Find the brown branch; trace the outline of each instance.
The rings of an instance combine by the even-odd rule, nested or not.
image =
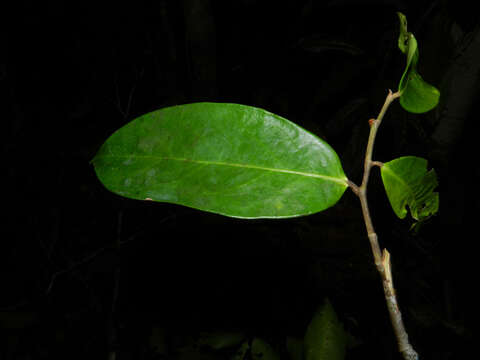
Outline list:
[[[393,284],[391,269],[390,256],[389,252],[385,249],[381,251],[380,247],[370,214],[367,197],[367,187],[371,169],[374,166],[383,166],[382,162],[372,161],[372,156],[376,135],[379,127],[391,103],[401,95],[399,92],[393,93],[389,90],[387,97],[377,119],[370,121],[370,132],[365,155],[364,166],[364,171],[362,183],[359,187],[349,181],[349,185],[354,193],[358,196],[361,203],[362,212],[375,263],[378,271],[382,279],[385,297],[393,328],[398,342],[399,350],[402,354],[405,360],[418,360],[418,355],[409,342],[407,333],[404,326],[400,310],[399,309]]]

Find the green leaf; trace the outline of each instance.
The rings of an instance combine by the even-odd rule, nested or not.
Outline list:
[[[342,325],[339,321],[333,307],[327,299],[324,304],[318,308],[307,329],[304,341],[304,346],[305,360],[342,360],[345,356],[347,340],[347,336]]]
[[[400,29],[399,33],[398,44],[399,49],[404,53],[406,53],[408,47],[407,47],[409,35],[407,28],[407,21],[406,17],[403,13],[399,12],[397,12],[397,14],[399,18]]]
[[[252,341],[251,352],[252,360],[280,360],[280,355],[274,350],[272,346],[260,338],[255,337]]]
[[[381,175],[386,192],[391,205],[396,215],[403,220],[407,213],[407,204],[413,218],[418,221],[422,221],[434,214],[438,211],[439,205],[439,197],[438,193],[433,191],[438,184],[436,174],[433,169],[427,172],[427,160],[418,157],[410,156],[406,156],[391,161],[384,164],[381,168]]]
[[[399,90],[402,94],[400,98],[400,105],[406,110],[413,113],[424,113],[434,108],[439,102],[440,93],[438,89],[424,81],[417,71],[417,65],[419,57],[418,44],[413,34],[407,31],[407,22],[406,18],[402,13],[398,12],[400,23],[400,32],[398,42],[398,47],[407,57],[406,67],[399,84]]]
[[[347,188],[347,180],[337,155],[327,143],[286,119],[261,109],[237,104],[211,103],[195,103],[161,109],[144,115],[127,124],[108,138],[92,161],[98,178],[111,191],[129,198],[173,203],[229,216],[244,218],[279,218],[300,216],[319,212],[335,204]]]

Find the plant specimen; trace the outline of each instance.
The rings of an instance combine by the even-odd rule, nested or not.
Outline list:
[[[389,92],[377,117],[369,121],[370,131],[364,159],[364,170],[361,184],[357,185],[346,177],[337,153],[323,140],[284,118],[259,108],[237,104],[215,103],[195,103],[164,108],[139,117],[118,130],[105,142],[92,161],[99,179],[110,191],[129,198],[173,203],[228,216],[242,218],[284,218],[302,216],[317,213],[336,204],[348,187],[356,194],[361,204],[362,212],[376,267],[381,277],[386,301],[400,350],[405,359],[417,359],[418,355],[409,343],[398,305],[393,285],[389,251],[380,247],[370,214],[367,196],[367,188],[372,167],[379,167],[385,190],[393,210],[398,217],[404,218],[409,210],[412,218],[420,223],[438,211],[439,199],[435,189],[437,182],[435,172],[427,169],[427,160],[407,155],[384,163],[372,160],[372,155],[378,130],[391,103],[398,98],[404,110],[414,113],[422,113],[430,110],[438,104],[439,90],[424,81],[417,71],[419,56],[418,45],[414,35],[408,32],[405,16],[399,12],[400,28],[398,47],[406,56],[406,67],[396,92]]]

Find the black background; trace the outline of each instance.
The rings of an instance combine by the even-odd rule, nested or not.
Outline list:
[[[101,186],[89,162],[109,134],[141,114],[166,106],[199,101],[233,102],[261,107],[285,117],[326,139],[340,155],[347,176],[359,184],[369,119],[376,116],[390,87],[395,90],[406,60],[397,48],[398,22],[395,11],[404,11],[420,45],[420,73],[443,92],[440,107],[424,115],[406,114],[396,102],[388,112],[378,136],[374,158],[383,162],[406,154],[426,157],[439,175],[440,212],[415,234],[409,231],[409,222],[396,219],[388,203],[376,170],[371,178],[369,198],[380,243],[392,253],[395,283],[410,339],[424,359],[456,359],[468,354],[475,310],[475,256],[472,248],[477,240],[478,187],[477,144],[473,126],[478,105],[478,86],[451,87],[459,60],[468,48],[468,35],[478,32],[478,11],[451,1],[271,1],[159,0],[132,3],[35,1],[19,1],[3,13],[0,56],[3,207],[0,250],[0,359],[106,358],[113,348],[121,359],[161,358],[150,349],[148,339],[153,327],[165,328],[168,334],[193,334],[201,330],[239,330],[281,346],[285,335],[302,336],[315,308],[329,297],[346,329],[359,341],[347,354],[347,359],[399,359],[383,296],[380,279],[374,267],[357,200],[349,190],[336,207],[312,216],[287,220],[237,220],[173,205],[127,200],[108,192]],[[458,99],[470,102],[445,132],[450,104]],[[478,58],[467,57],[462,69],[476,78]]]

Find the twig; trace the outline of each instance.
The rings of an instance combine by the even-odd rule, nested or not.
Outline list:
[[[397,339],[399,350],[402,354],[405,360],[418,360],[418,355],[409,342],[407,333],[404,326],[400,310],[399,309],[393,284],[391,269],[390,256],[389,252],[385,249],[381,251],[378,240],[369,211],[367,196],[367,186],[372,166],[382,166],[382,162],[372,161],[372,156],[376,135],[379,127],[391,103],[401,95],[399,92],[393,93],[389,90],[386,100],[377,118],[370,122],[370,132],[365,155],[362,184],[359,187],[349,181],[349,185],[353,192],[358,196],[361,203],[362,212],[368,236],[373,254],[376,267],[382,279],[385,297],[395,335]]]
[[[373,166],[377,166],[381,168],[383,165],[383,163],[379,161],[372,161],[371,164]]]

